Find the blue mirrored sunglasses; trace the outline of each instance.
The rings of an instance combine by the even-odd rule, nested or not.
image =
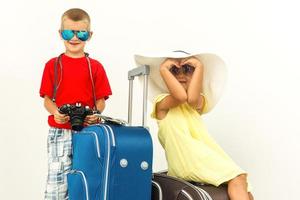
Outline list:
[[[89,31],[84,31],[68,30],[61,30],[61,35],[63,39],[68,41],[72,39],[74,36],[75,34],[77,38],[82,41],[87,41],[89,39],[90,33]]]

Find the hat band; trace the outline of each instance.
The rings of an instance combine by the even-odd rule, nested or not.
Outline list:
[[[177,52],[179,53],[183,53],[188,55],[192,55],[191,54],[186,52],[182,50],[176,50],[172,52],[178,53]]]

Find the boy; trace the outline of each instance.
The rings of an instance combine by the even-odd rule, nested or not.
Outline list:
[[[65,52],[57,58],[52,58],[46,63],[42,79],[40,90],[40,96],[44,98],[44,105],[46,109],[50,114],[48,121],[50,128],[48,136],[48,175],[45,195],[45,199],[57,200],[68,199],[66,175],[70,169],[72,160],[70,159],[71,151],[72,135],[73,131],[71,130],[70,117],[59,112],[58,108],[65,104],[72,104],[79,103],[84,106],[88,106],[102,112],[105,107],[105,100],[112,94],[108,79],[102,65],[96,60],[90,58],[85,54],[84,49],[86,41],[90,40],[92,33],[90,30],[90,16],[82,9],[75,8],[66,11],[62,16],[61,21],[61,27],[59,31],[61,37],[64,41],[65,48]],[[86,125],[94,124],[98,122],[98,118],[94,115],[87,115],[84,121]]]

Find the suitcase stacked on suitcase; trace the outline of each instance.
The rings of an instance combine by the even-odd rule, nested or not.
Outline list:
[[[73,135],[73,160],[72,169],[68,176],[69,199],[72,200],[169,200],[229,200],[227,193],[227,187],[223,185],[218,187],[196,183],[192,183],[176,178],[168,176],[164,173],[156,173],[152,174],[152,162],[153,150],[151,137],[148,131],[145,127],[146,115],[147,83],[149,71],[149,66],[143,66],[133,69],[128,73],[129,85],[129,96],[128,119],[129,124],[131,124],[132,118],[132,82],[135,76],[144,75],[143,118],[143,126],[137,127],[118,125],[110,118],[113,123],[106,123],[90,126]]]

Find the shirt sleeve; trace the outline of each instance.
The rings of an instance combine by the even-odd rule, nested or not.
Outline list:
[[[204,100],[204,104],[201,112],[201,116],[203,113],[207,113],[208,111],[208,105],[206,96],[202,93],[201,92],[201,96],[202,96]]]
[[[151,115],[152,118],[157,119],[156,112],[156,107],[157,103],[161,102],[165,97],[169,95],[170,94],[165,93],[163,94],[161,94],[157,96],[154,100],[153,107]]]
[[[51,75],[51,66],[53,67],[49,61],[48,63],[46,63],[43,73],[42,79],[41,81],[40,90],[39,92],[41,97],[44,97],[46,95],[50,97],[52,97],[53,93],[53,77]]]
[[[112,93],[108,78],[104,69],[102,65],[103,64],[98,63],[98,66],[96,71],[95,80],[95,88],[96,98],[97,100],[100,99],[104,98],[105,100],[109,98],[109,97]]]

